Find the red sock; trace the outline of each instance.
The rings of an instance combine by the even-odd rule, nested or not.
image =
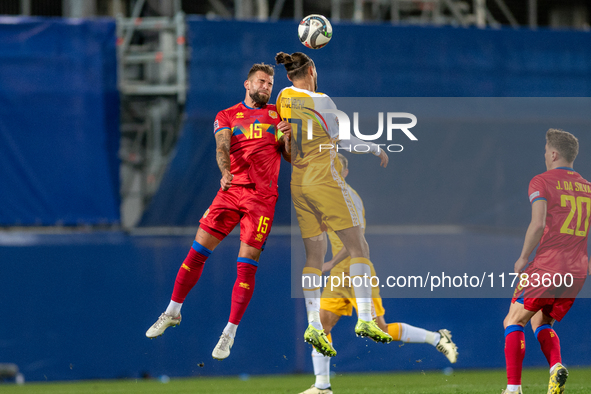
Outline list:
[[[232,296],[231,311],[229,321],[230,323],[238,325],[247,308],[252,296],[255,285],[255,276],[258,264],[256,261],[246,258],[238,258],[237,267],[237,278],[233,289]]]
[[[183,263],[178,271],[171,300],[182,304],[190,291],[195,285],[199,279],[203,270],[204,263],[211,253],[212,252],[195,241],[194,240],[193,245]]]
[[[506,366],[508,385],[521,385],[522,365],[525,353],[525,349],[524,328],[519,325],[510,325],[505,330],[505,350]]]
[[[545,356],[548,362],[550,367],[554,366],[557,363],[561,363],[561,359],[560,342],[559,338],[555,332],[550,325],[544,325],[539,327],[536,331],[536,335],[541,347],[541,349]]]

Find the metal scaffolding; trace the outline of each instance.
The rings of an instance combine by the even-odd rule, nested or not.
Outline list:
[[[140,17],[146,0],[136,0],[130,17],[117,16],[118,67],[118,84],[121,96],[121,142],[120,147],[121,169],[122,224],[124,228],[132,228],[137,224],[150,199],[157,190],[176,143],[180,130],[187,89],[187,61],[185,16],[178,1],[174,17]]]

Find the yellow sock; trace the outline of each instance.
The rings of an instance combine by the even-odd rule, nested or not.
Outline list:
[[[402,340],[401,339],[402,333],[402,328],[400,323],[392,323],[388,324],[388,334],[392,336],[393,340],[398,341]]]

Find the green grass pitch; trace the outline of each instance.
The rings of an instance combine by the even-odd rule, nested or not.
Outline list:
[[[297,394],[310,386],[314,380],[313,375],[291,375],[287,376],[256,376],[244,381],[235,377],[213,378],[208,377],[196,378],[171,379],[169,383],[161,383],[157,380],[138,380],[94,381],[59,383],[29,383],[22,386],[11,384],[0,384],[0,392],[4,394],[22,393],[31,394],[92,394],[96,393],[147,394],[192,394],[196,393],[219,394],[225,393],[238,394]],[[364,393],[379,394],[386,393],[431,394],[490,393],[499,394],[505,383],[505,370],[493,370],[491,371],[454,371],[452,375],[447,376],[437,371],[414,373],[348,374],[334,376],[331,381],[334,394],[355,394]],[[548,381],[548,371],[544,369],[528,369],[523,372],[523,394],[546,393]],[[590,392],[591,368],[571,368],[565,394],[585,394]]]

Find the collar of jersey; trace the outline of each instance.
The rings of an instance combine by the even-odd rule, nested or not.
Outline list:
[[[250,107],[244,103],[246,102],[244,101],[242,101],[242,103],[246,108],[251,109],[257,110],[258,109],[264,109],[264,108],[266,105],[260,108],[254,107]]]
[[[293,90],[300,92],[306,93],[310,95],[317,95],[320,97],[322,97],[323,93],[317,92],[313,92],[305,89],[299,88],[296,87],[292,85],[290,88]]]
[[[565,170],[574,171],[574,169],[569,167],[558,167],[555,169],[560,169]]]

